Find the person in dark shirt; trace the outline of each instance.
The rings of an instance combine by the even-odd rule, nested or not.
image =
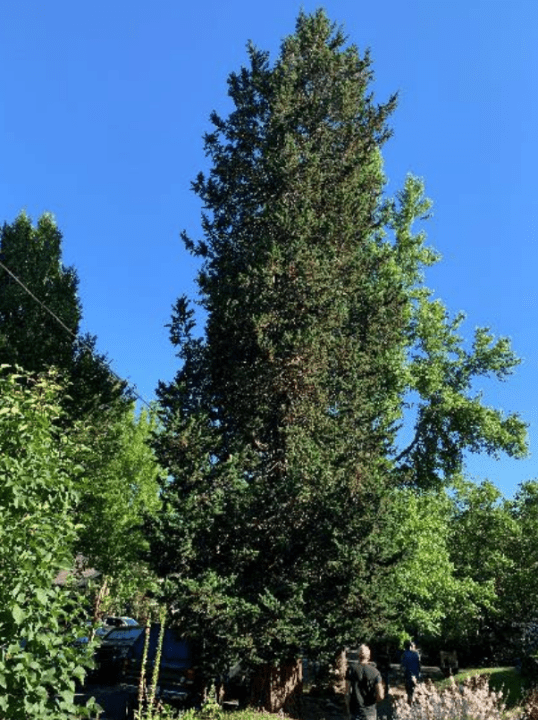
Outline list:
[[[358,661],[351,661],[348,666],[346,676],[349,692],[349,707],[352,720],[377,720],[376,704],[384,699],[384,691],[382,679],[380,674],[374,665],[370,664],[370,650],[368,646],[360,645],[358,653]]]
[[[406,641],[405,646],[405,650],[401,658],[401,664],[404,672],[407,695],[409,704],[412,702],[414,691],[420,675],[420,659],[414,644],[410,641]]]

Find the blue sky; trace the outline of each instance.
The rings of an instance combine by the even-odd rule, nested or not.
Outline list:
[[[98,349],[107,353],[115,371],[136,385],[142,396],[152,400],[158,379],[170,380],[178,366],[165,328],[173,301],[182,293],[195,294],[196,263],[184,250],[178,236],[182,229],[198,235],[200,207],[189,183],[206,164],[201,141],[212,109],[227,113],[226,76],[246,61],[245,46],[248,39],[276,56],[282,37],[291,33],[300,7],[312,12],[320,3],[305,1],[200,0],[196,3],[167,0],[93,0],[92,4],[63,0],[4,0],[0,7],[0,221],[11,222],[23,208],[35,219],[44,211],[53,212],[64,235],[64,261],[77,267],[84,310],[84,330],[98,335]],[[496,334],[509,336],[523,361],[516,374],[505,383],[484,385],[486,403],[520,413],[530,425],[530,457],[523,461],[471,459],[467,471],[477,479],[488,477],[509,497],[521,481],[538,477],[538,306],[535,273],[538,196],[535,178],[538,161],[538,101],[536,91],[538,64],[538,4],[533,0],[386,0],[382,3],[330,0],[322,4],[360,49],[371,48],[376,78],[374,89],[380,102],[398,89],[400,105],[392,120],[394,134],[384,152],[390,194],[400,187],[408,171],[424,178],[428,195],[434,200],[434,216],[426,228],[430,242],[443,254],[443,261],[428,273],[427,283],[453,312],[467,312],[463,333],[469,338],[477,325],[489,325]]]

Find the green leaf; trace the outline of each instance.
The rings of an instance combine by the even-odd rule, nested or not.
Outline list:
[[[26,616],[25,612],[20,606],[16,605],[12,608],[12,615],[17,625],[22,625],[23,622]]]

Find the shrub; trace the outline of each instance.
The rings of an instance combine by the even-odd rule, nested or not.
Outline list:
[[[522,720],[538,720],[538,688],[535,688],[528,692],[526,699],[525,697],[524,710]]]

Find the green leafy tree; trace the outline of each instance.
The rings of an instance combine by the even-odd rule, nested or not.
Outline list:
[[[61,398],[64,413],[56,420],[77,444],[77,460],[85,467],[79,488],[79,503],[76,510],[79,531],[76,553],[82,553],[104,573],[112,586],[121,584],[126,593],[125,578],[131,576],[130,586],[148,574],[140,565],[144,544],[142,540],[142,510],[151,512],[157,501],[157,466],[146,441],[155,423],[146,416],[135,417],[133,400],[126,387],[111,371],[104,356],[97,353],[95,336],[79,336],[82,307],[77,293],[78,279],[75,269],[62,264],[62,236],[51,214],[44,214],[35,225],[25,213],[21,213],[12,224],[4,224],[0,234],[0,288],[0,362],[19,365],[32,372],[56,368],[66,389]]]
[[[81,526],[77,543],[78,550],[83,553],[88,564],[99,569],[107,583],[108,597],[103,607],[109,612],[124,613],[139,592],[153,584],[146,560],[148,548],[144,525],[148,518],[156,514],[160,506],[159,494],[160,486],[159,480],[163,472],[157,463],[148,440],[158,429],[154,412],[142,412],[137,415],[134,406],[119,418],[113,418],[108,426],[84,426],[77,435],[77,459],[85,469],[86,482],[79,486],[78,518]]]
[[[484,404],[482,392],[476,388],[481,377],[493,377],[504,381],[519,363],[507,337],[495,338],[488,328],[477,328],[471,347],[467,349],[459,331],[464,318],[462,313],[452,319],[441,301],[431,298],[432,293],[424,287],[416,291],[417,302],[410,326],[409,362],[405,370],[409,375],[408,390],[419,400],[407,404],[416,411],[413,440],[396,457],[395,467],[402,480],[421,487],[433,487],[448,483],[463,472],[465,452],[484,452],[498,458],[502,451],[515,458],[524,457],[527,451],[526,440],[526,425],[516,413],[506,415],[501,411]]]
[[[412,224],[429,213],[421,182],[410,176],[395,201],[384,199],[381,148],[391,133],[386,122],[397,100],[376,105],[370,91],[371,64],[321,12],[299,15],[295,34],[285,39],[273,66],[267,54],[249,46],[249,66],[229,77],[229,94],[235,107],[227,119],[212,114],[213,131],[204,138],[211,169],[192,184],[204,205],[202,240],[182,239],[203,264],[198,277],[200,301],[207,318],[203,337],[195,334],[194,312],[184,296],[175,303],[170,335],[183,365],[172,383],[159,385],[164,431],[156,441],[158,457],[171,473],[162,488],[164,510],[154,528],[154,555],[159,573],[166,574],[176,619],[223,668],[234,652],[257,663],[280,661],[303,651],[327,655],[351,638],[370,636],[382,628],[393,607],[386,578],[402,553],[395,540],[392,511],[395,487],[437,488],[462,467],[464,449],[521,454],[525,452],[525,427],[519,419],[486,407],[473,392],[473,378],[494,373],[503,378],[518,362],[505,339],[495,341],[486,330],[478,330],[472,350],[466,350],[457,332],[461,319],[452,320],[423,284],[422,270],[437,259]],[[417,397],[416,421],[406,448],[398,448],[404,408]]]
[[[75,681],[83,678],[87,658],[74,644],[75,639],[85,633],[80,626],[80,609],[66,591],[54,586],[53,581],[60,570],[71,566],[76,532],[73,515],[76,498],[75,488],[81,469],[71,459],[70,438],[59,431],[56,421],[61,412],[58,402],[60,388],[49,375],[35,376],[9,371],[3,366],[0,370],[0,503],[2,510],[0,525],[0,716],[14,720],[63,720],[81,711],[74,706]]]
[[[469,629],[478,630],[483,608],[494,606],[495,592],[489,575],[485,583],[470,566],[464,571],[462,565],[457,565],[454,559],[463,560],[459,555],[460,549],[464,550],[466,536],[454,527],[455,502],[452,491],[439,490],[419,491],[414,488],[404,487],[393,491],[389,513],[392,521],[385,541],[394,544],[398,559],[385,581],[385,593],[391,600],[385,634],[395,637],[408,635],[425,638],[443,638],[450,643],[460,639]],[[459,634],[454,638],[456,628]]]
[[[537,620],[538,616],[536,601],[538,590],[538,579],[536,570],[538,566],[538,480],[530,480],[521,484],[513,501],[506,501],[515,529],[511,533],[506,535],[501,544],[507,554],[511,572],[505,578],[500,599],[505,619],[509,619],[512,631]]]
[[[403,553],[390,578],[395,604],[394,622],[415,634],[442,637],[445,644],[457,649],[466,662],[493,661],[497,658],[518,657],[521,649],[518,644],[527,625],[535,620],[536,572],[536,556],[537,482],[531,481],[522,484],[513,500],[505,499],[499,489],[488,480],[479,484],[456,477],[448,493],[441,491],[418,492],[408,488],[395,493],[391,510],[395,521],[392,540]]]
[[[489,480],[477,485],[473,482],[457,479],[452,493],[453,511],[447,535],[451,560],[454,564],[454,574],[457,579],[471,581],[483,590],[482,598],[476,598],[475,612],[468,615],[460,605],[462,612],[445,620],[442,633],[471,660],[477,661],[487,657],[491,658],[500,648],[506,653],[509,642],[514,635],[514,630],[507,601],[507,592],[515,566],[510,550],[518,533],[517,524],[510,510],[510,506],[498,489]]]

